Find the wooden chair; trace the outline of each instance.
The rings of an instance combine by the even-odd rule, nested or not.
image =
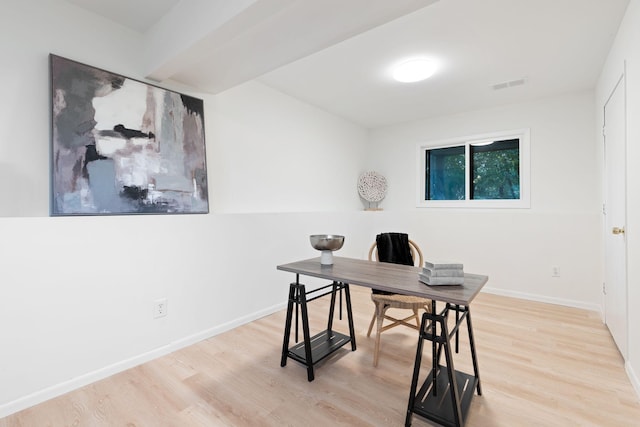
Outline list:
[[[420,326],[420,319],[419,310],[423,309],[431,313],[431,300],[425,298],[413,296],[396,294],[385,295],[372,293],[371,298],[375,306],[375,310],[368,329],[367,336],[369,338],[375,321],[376,325],[377,323],[373,363],[377,367],[381,333],[394,327],[399,326],[406,326],[414,329],[419,330]],[[422,252],[416,243],[409,239],[409,244],[414,263],[422,267],[424,261]],[[401,319],[392,317],[386,313],[389,308],[400,309],[408,309],[414,313],[409,316]],[[379,261],[377,250],[377,244],[374,242],[369,251],[368,259]],[[384,326],[382,325],[385,319],[393,322]],[[408,323],[413,320],[417,324]]]

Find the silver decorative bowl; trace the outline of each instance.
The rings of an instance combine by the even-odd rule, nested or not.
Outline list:
[[[341,249],[344,243],[344,236],[327,234],[310,235],[310,242],[313,248],[321,251],[321,265],[333,265],[333,257],[332,252]]]

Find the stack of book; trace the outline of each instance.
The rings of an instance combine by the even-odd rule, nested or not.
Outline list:
[[[442,285],[462,285],[464,282],[464,277],[463,264],[455,262],[431,262],[427,261],[419,275],[419,280],[424,283],[431,286]]]

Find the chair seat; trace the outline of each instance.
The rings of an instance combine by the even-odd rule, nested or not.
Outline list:
[[[431,303],[429,299],[424,298],[415,296],[395,294],[388,295],[378,294],[372,294],[371,298],[374,303],[382,303],[388,306],[388,308],[394,308],[407,309],[420,308]]]

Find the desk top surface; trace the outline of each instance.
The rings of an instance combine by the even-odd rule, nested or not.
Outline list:
[[[418,296],[459,305],[469,305],[488,280],[487,276],[465,273],[465,280],[463,285],[440,286],[428,286],[418,280],[418,274],[422,269],[417,267],[333,256],[334,265],[321,265],[319,257],[277,266],[278,270],[352,284],[395,293]]]

